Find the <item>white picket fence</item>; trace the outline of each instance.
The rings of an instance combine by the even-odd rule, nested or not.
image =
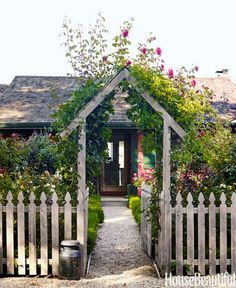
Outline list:
[[[65,197],[65,203],[63,207],[59,207],[57,203],[58,199],[56,192],[53,194],[48,204],[45,193],[42,193],[40,199],[41,203],[39,207],[35,205],[35,196],[32,192],[29,197],[29,203],[26,207],[23,202],[24,198],[21,191],[18,195],[18,203],[15,207],[12,201],[12,193],[9,192],[7,196],[7,203],[5,207],[0,204],[0,274],[15,275],[48,275],[49,273],[58,277],[59,269],[59,249],[60,241],[66,239],[72,239],[72,224],[78,229],[78,218],[73,223],[73,218],[77,218],[79,206],[71,207],[71,197],[68,192]],[[60,240],[60,229],[64,229],[64,237]],[[73,213],[76,216],[72,217]]]
[[[198,198],[198,205],[193,205],[193,196],[189,193],[187,197],[187,206],[183,207],[181,194],[177,195],[175,207],[171,207],[172,220],[170,229],[171,233],[171,241],[172,245],[171,258],[176,264],[176,274],[182,276],[185,264],[188,275],[193,275],[196,271],[203,275],[207,274],[224,273],[228,270],[232,273],[236,271],[236,193],[233,193],[230,206],[227,207],[226,200],[226,195],[222,192],[220,199],[221,204],[217,207],[215,204],[215,196],[211,192],[209,199],[206,199],[201,192]],[[205,205],[205,200],[209,200],[209,204]]]
[[[150,218],[149,211],[151,197],[152,191],[152,186],[149,186],[143,183],[142,182],[141,191],[141,225],[140,229],[141,239],[141,244],[145,252],[151,257],[152,255],[152,235]]]
[[[199,194],[198,201],[193,203],[193,198],[190,192],[187,197],[187,205],[182,205],[183,198],[179,193],[176,198],[176,205],[173,206],[167,203],[163,206],[161,202],[161,208],[165,207],[170,213],[170,217],[171,221],[165,222],[161,216],[160,220],[161,230],[159,235],[158,244],[155,248],[155,258],[158,264],[165,263],[165,251],[169,249],[171,257],[171,262],[164,266],[167,272],[176,265],[175,271],[177,275],[182,275],[187,272],[188,275],[192,275],[198,271],[201,275],[230,272],[236,272],[236,193],[233,193],[230,200],[231,204],[227,206],[225,193],[222,193],[220,199],[220,205],[216,206],[215,202],[216,200],[213,192],[207,200],[202,193]],[[163,240],[164,232],[168,237],[168,242]]]
[[[200,193],[198,199],[194,201],[190,192],[184,200],[180,194],[177,194],[175,206],[161,200],[160,205],[162,213],[158,219],[160,226],[159,237],[155,249],[155,259],[160,268],[165,272],[169,272],[173,268],[178,276],[186,273],[192,275],[197,272],[203,275],[229,272],[236,273],[236,193],[233,193],[228,202],[226,200],[226,193],[220,194],[220,201],[217,201],[213,193],[210,194],[209,198],[205,198],[202,192]],[[141,240],[142,246],[147,253],[151,256],[151,247],[152,243],[151,230],[151,224],[148,217],[150,200],[152,187],[143,184],[141,198],[141,208],[143,212],[141,215]],[[169,211],[168,217],[170,220],[165,221],[163,207]],[[166,266],[163,265],[166,255],[170,255],[170,260]],[[163,239],[164,232],[168,237],[168,245]],[[216,203],[219,203],[218,207]]]

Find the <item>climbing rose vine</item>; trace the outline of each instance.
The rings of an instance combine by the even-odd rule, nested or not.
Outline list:
[[[119,89],[127,90],[129,94],[127,100],[131,106],[128,116],[136,125],[138,129],[144,136],[142,143],[144,151],[149,152],[156,151],[156,173],[158,189],[162,188],[162,144],[162,135],[163,123],[159,114],[152,110],[146,102],[140,96],[140,92],[145,91],[162,105],[165,110],[182,126],[187,133],[186,140],[180,145],[176,135],[174,135],[172,158],[172,170],[173,196],[178,192],[184,192],[188,180],[196,181],[192,186],[196,192],[203,188],[206,190],[210,187],[217,187],[223,183],[234,185],[236,174],[232,165],[232,159],[234,145],[222,145],[221,141],[215,141],[221,137],[215,130],[216,125],[223,126],[211,104],[212,98],[212,93],[206,86],[196,89],[197,83],[194,75],[200,69],[195,65],[187,70],[184,66],[178,70],[166,66],[163,57],[164,53],[158,42],[156,37],[151,34],[134,49],[132,45],[132,30],[133,20],[125,21],[121,26],[111,45],[107,41],[107,31],[104,17],[100,14],[95,25],[86,36],[82,27],[74,30],[68,22],[64,24],[65,46],[67,50],[67,56],[82,86],[79,93],[75,93],[73,101],[79,105],[77,112],[84,107],[78,103],[82,103],[86,104],[109,80],[113,76],[124,67],[128,68],[131,74],[136,80],[138,84],[134,87],[125,81],[119,85]],[[88,128],[88,135],[93,135],[90,139],[88,152],[98,144],[97,135],[103,135],[103,125],[107,126],[108,116],[97,124],[95,123],[105,114],[101,112],[102,106],[93,114],[96,120]],[[95,162],[99,172],[99,164],[107,157],[106,150],[106,142],[110,134],[106,132],[104,138],[99,138],[99,143],[103,143],[99,153],[91,153],[87,160],[95,159],[97,155],[102,155]],[[59,130],[64,128],[74,116],[75,105],[61,107],[60,116],[65,121],[60,121]],[[224,134],[224,130],[231,131],[225,127],[217,129],[224,135],[224,143],[230,143],[236,138],[229,133]],[[230,161],[222,161],[225,163],[224,172],[220,171],[219,161],[224,157],[216,157],[217,149],[225,151],[221,153]],[[94,129],[93,124],[100,128],[96,131],[96,135],[90,132]],[[203,149],[203,143],[208,143],[209,150]],[[71,116],[67,118],[69,111]],[[215,151],[214,154],[208,151]]]

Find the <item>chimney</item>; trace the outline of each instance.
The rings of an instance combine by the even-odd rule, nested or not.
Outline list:
[[[229,76],[228,71],[229,73],[229,69],[220,69],[222,70],[218,70],[215,72],[219,78],[221,76],[222,77],[227,76],[225,77]]]

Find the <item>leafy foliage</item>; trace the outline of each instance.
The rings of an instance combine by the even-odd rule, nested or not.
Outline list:
[[[2,136],[0,139],[0,179],[1,195],[5,198],[6,194],[10,191],[13,193],[15,201],[19,191],[22,191],[25,196],[27,197],[31,191],[35,193],[38,198],[42,191],[43,191],[50,196],[54,191],[55,187],[60,183],[60,176],[56,172],[59,159],[57,156],[57,146],[52,137],[46,133],[47,134],[34,134],[27,140],[22,138],[18,135],[14,134],[9,138],[4,139]]]
[[[94,27],[88,30],[88,35],[85,37],[82,27],[75,29],[71,28],[71,23],[67,20],[64,25],[65,46],[67,50],[67,56],[80,82],[80,87],[74,94],[71,103],[64,104],[56,115],[56,128],[63,129],[93,97],[115,73],[125,66],[129,67],[132,76],[136,79],[138,84],[134,87],[124,80],[120,85],[120,89],[128,90],[129,96],[127,101],[132,105],[128,115],[143,135],[143,147],[145,152],[156,151],[158,184],[162,186],[162,173],[161,169],[162,153],[162,133],[163,121],[161,115],[155,112],[141,96],[141,92],[148,91],[149,95],[159,102],[167,112],[173,116],[187,132],[195,131],[204,125],[206,116],[215,119],[215,112],[210,104],[211,94],[207,87],[197,92],[195,88],[196,82],[194,74],[198,69],[197,65],[189,70],[182,68],[175,74],[173,70],[165,68],[161,48],[154,46],[156,39],[153,35],[149,36],[144,44],[139,44],[137,57],[131,57],[130,47],[132,43],[130,38],[132,26],[132,19],[124,22],[120,29],[120,33],[114,37],[111,49],[107,46],[105,22],[104,18],[100,13]],[[111,101],[113,94],[108,100],[103,102],[89,117],[86,129],[88,138],[87,143],[87,178],[90,189],[95,190],[101,162],[106,159],[106,143],[110,137],[110,133],[107,124],[109,113],[112,113]],[[106,115],[105,111],[110,111]]]
[[[131,210],[135,220],[139,227],[140,229],[141,221],[141,201],[140,197],[136,196],[131,196],[129,199],[129,207]]]
[[[112,104],[111,106],[112,94],[87,117],[85,131],[86,129],[86,171],[87,185],[90,189],[90,193],[97,193],[98,179],[100,175],[100,168],[101,164],[107,157],[107,143],[111,135],[111,131],[107,123],[109,118],[109,114],[112,113]],[[73,93],[71,101],[64,103],[54,115],[55,119],[54,126],[57,131],[60,131],[70,123],[74,118],[84,107],[98,92],[101,87],[101,84],[97,84],[90,80],[89,81]],[[77,147],[75,150],[75,145],[77,145],[78,137],[75,130],[74,133],[65,139],[59,139],[58,137],[62,153],[66,153],[65,157],[62,155],[64,168],[72,163],[76,163],[76,159],[78,152],[82,147]],[[71,165],[71,173],[76,175],[77,171],[76,165]],[[81,128],[84,124],[81,121]]]
[[[173,191],[180,192],[185,195],[190,191],[194,192],[194,196],[197,197],[200,192],[202,192],[208,195],[213,191],[218,199],[219,199],[221,192],[225,192],[229,198],[236,188],[236,164],[235,160],[236,146],[236,135],[232,133],[231,129],[224,126],[218,122],[213,125],[209,125],[202,130],[198,131],[194,130],[189,133],[185,139],[184,144],[181,149],[177,150],[173,156],[173,159],[176,166],[173,170]]]
[[[98,228],[100,223],[103,223],[104,219],[104,214],[101,205],[101,199],[99,195],[90,195],[89,199],[88,214],[88,253],[89,255],[92,251],[95,245],[96,241]]]

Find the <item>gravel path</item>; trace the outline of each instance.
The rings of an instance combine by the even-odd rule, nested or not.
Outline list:
[[[129,209],[125,207],[104,207],[105,217],[105,222],[102,224],[98,235],[97,244],[93,252],[89,271],[87,279],[83,279],[79,281],[66,281],[57,279],[35,278],[26,277],[20,278],[0,278],[0,288],[20,287],[36,287],[53,288],[57,287],[61,288],[66,287],[74,288],[81,287],[105,287],[145,287],[149,288],[165,287],[163,279],[157,279],[155,271],[149,258],[142,250],[140,246],[140,238],[138,228],[133,218]]]
[[[154,268],[151,261],[141,248],[140,243],[140,237],[137,225],[134,220],[129,209],[125,207],[104,207],[105,221],[101,226],[98,236],[97,243],[92,256],[90,268],[88,276],[89,279],[95,279],[103,281],[104,287],[119,287],[123,286],[138,287],[138,283],[143,285],[139,287],[151,287],[149,282],[156,282],[157,280]]]

